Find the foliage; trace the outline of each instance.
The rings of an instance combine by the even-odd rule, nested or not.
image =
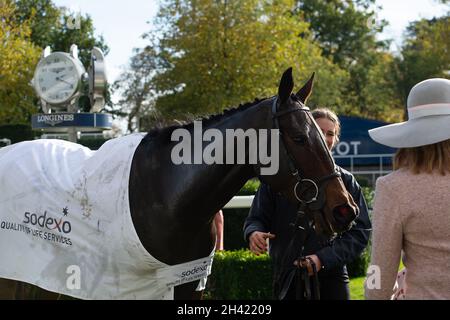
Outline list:
[[[370,262],[371,247],[370,244],[369,244],[359,257],[358,257],[353,261],[348,264],[347,265],[347,270],[350,278],[352,278],[366,275],[366,272]]]
[[[153,73],[157,66],[154,49],[149,46],[141,50],[136,50],[134,55],[131,59],[129,69],[122,73],[119,78],[114,84],[114,90],[120,90],[121,98],[117,104],[120,108],[117,113],[128,118],[128,132],[149,130],[154,124],[154,122],[143,124],[139,119],[146,118],[148,123],[152,115],[155,115],[153,107],[153,99],[154,91],[152,79]]]
[[[205,294],[205,299],[217,299],[221,300],[230,299],[246,299],[251,300],[270,299],[272,295],[272,270],[269,256],[265,254],[257,256],[247,250],[238,250],[236,251],[222,251],[216,252],[213,263],[211,276],[208,278],[207,287]]]
[[[353,300],[363,300],[365,299],[364,294],[364,286],[365,276],[361,276],[363,277],[358,277],[351,279],[349,284],[350,290],[350,299]]]
[[[224,218],[224,245],[227,250],[236,250],[245,248],[249,247],[243,237],[243,228],[244,222],[249,212],[249,208],[234,208],[232,209],[228,208],[223,210]],[[247,196],[254,195],[258,189],[260,184],[259,180],[255,179],[251,179],[245,184],[237,194],[237,196]]]
[[[258,189],[260,185],[260,181],[256,179],[250,179],[252,180],[248,180],[244,186],[241,189],[237,195],[241,196],[250,195],[254,195]]]
[[[0,109],[0,124],[24,124],[28,122],[32,114],[37,111],[34,102],[32,88],[28,85],[33,75],[35,65],[39,56],[39,50],[30,40],[31,29],[29,19],[19,23],[15,20],[16,10],[14,4],[9,1],[0,1]]]
[[[399,72],[402,68],[398,63],[403,58],[396,58],[388,49],[389,41],[379,41],[376,37],[387,24],[385,20],[377,21],[377,8],[375,0],[358,0],[354,1],[338,0],[250,0],[209,1],[205,0],[163,0],[154,22],[154,31],[145,35],[150,43],[133,57],[132,63],[150,64],[154,69],[145,71],[147,76],[130,68],[124,75],[125,79],[145,79],[138,88],[144,88],[144,82],[152,89],[138,97],[127,83],[123,101],[128,101],[126,113],[142,129],[148,130],[151,126],[169,119],[190,120],[196,116],[221,112],[225,108],[273,95],[276,91],[279,74],[288,66],[293,66],[296,73],[297,85],[308,78],[311,72],[316,71],[315,89],[308,103],[310,107],[329,107],[338,113],[395,122],[403,119],[404,92],[398,91],[409,80]],[[442,43],[447,41],[443,38],[435,40]]]
[[[386,71],[389,67],[393,57],[387,50],[388,42],[376,40],[376,34],[382,31],[386,24],[384,20],[376,21],[376,8],[372,8],[376,0],[359,0],[355,1],[333,0],[298,0],[296,13],[310,23],[310,29],[314,39],[322,49],[322,55],[331,60],[343,70],[347,71],[349,75],[349,81],[340,84],[338,88],[332,88],[344,98],[336,106],[327,101],[319,101],[317,105],[330,107],[339,114],[351,115],[390,121],[400,120],[402,115],[402,109],[396,99],[392,77]],[[315,103],[315,93],[312,97],[312,102]]]
[[[369,8],[376,0],[359,0],[355,1],[331,0],[297,0],[297,6],[296,13],[303,17],[306,21],[310,23],[310,27],[314,40],[317,41],[322,50],[323,55],[329,57],[337,64],[344,68],[349,68],[356,63],[365,55],[367,50],[384,47],[386,44],[381,42],[377,42],[375,36],[377,32],[381,32],[386,22],[384,21],[376,21],[375,11]]]
[[[154,80],[158,97],[155,107],[168,117],[175,118],[185,118],[189,115],[195,115],[219,112],[225,108],[275,94],[280,74],[289,66],[293,66],[297,74],[306,79],[313,70],[317,72],[317,85],[324,89],[317,91],[318,99],[337,102],[342,97],[329,92],[328,88],[336,87],[346,80],[347,74],[321,56],[320,49],[311,40],[308,29],[308,24],[292,15],[293,1],[288,0],[274,1],[267,0],[235,1],[183,1],[167,0],[162,3],[155,23],[160,36],[154,51],[157,55],[159,67]]]
[[[244,222],[248,215],[250,208],[225,208],[227,209],[222,209],[224,217],[224,248],[227,250],[236,250],[248,248],[248,244],[245,240],[243,234],[243,230]]]
[[[374,197],[375,193],[373,188],[369,187],[361,187],[363,194],[364,198],[366,201],[368,207],[372,209]]]
[[[12,144],[15,143],[23,141],[32,140],[37,136],[37,133],[33,131],[32,130],[31,126],[27,124],[9,124],[7,125],[0,125],[0,139],[6,138],[10,139]]]
[[[98,150],[108,139],[84,137],[80,137],[82,138],[78,140],[77,143],[87,147],[91,149],[92,150]]]
[[[51,0],[15,0],[14,2],[17,9],[15,16],[17,23],[22,23],[26,21],[29,21],[31,32],[31,39],[34,44],[39,47],[44,48],[51,43],[52,43],[53,35],[60,24],[59,21],[61,12],[52,2]]]
[[[361,89],[361,93],[364,98],[364,104],[361,104],[358,116],[365,118],[370,118],[379,119],[388,122],[398,122],[403,121],[403,106],[396,90],[394,73],[392,71],[392,65],[394,61],[394,57],[390,54],[381,52],[373,56],[374,62],[372,66],[366,72],[366,83]],[[352,112],[348,112],[347,114],[352,114]]]
[[[406,100],[410,90],[415,84],[428,78],[439,77],[448,78],[450,74],[450,11],[447,15],[429,20],[423,19],[410,23],[407,29],[406,36],[401,52],[401,57],[397,58],[395,62],[395,78],[399,95],[403,105],[406,105]]]
[[[94,28],[92,18],[88,15],[84,16],[78,13],[70,12],[67,8],[55,6],[51,0],[14,0],[17,8],[16,17],[17,22],[30,21],[31,35],[31,41],[37,46],[44,48],[51,45],[52,51],[61,51],[68,52],[72,44],[77,44],[79,49],[80,59],[85,67],[88,67],[90,63],[91,50],[95,45],[102,50],[104,54],[108,53],[109,49],[101,35],[97,39],[94,34]]]

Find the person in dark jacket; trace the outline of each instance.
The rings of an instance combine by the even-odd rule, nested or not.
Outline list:
[[[249,214],[244,223],[244,237],[249,243],[250,250],[258,255],[267,251],[267,242],[269,242],[269,254],[273,263],[273,293],[275,298],[282,299],[295,299],[298,280],[295,265],[296,253],[287,250],[300,252],[300,246],[304,246],[303,255],[311,258],[317,267],[318,271],[320,298],[326,300],[350,300],[349,287],[349,280],[346,265],[358,257],[366,247],[370,238],[371,224],[368,214],[367,206],[360,187],[352,174],[344,169],[337,166],[346,188],[352,196],[360,211],[353,227],[333,240],[325,242],[318,236],[312,228],[307,231],[306,238],[303,244],[299,243],[290,244],[293,234],[292,226],[297,214],[297,205],[293,204],[280,194],[275,192],[267,185],[262,182],[255,196]],[[328,109],[315,109],[312,114],[321,129],[330,150],[339,142],[340,124],[337,115]],[[292,277],[287,276],[289,273]]]

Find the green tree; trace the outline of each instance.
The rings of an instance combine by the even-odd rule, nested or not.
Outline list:
[[[439,77],[448,78],[450,74],[450,13],[441,17],[428,20],[424,19],[413,22],[407,27],[406,37],[401,50],[401,56],[395,60],[397,89],[403,106],[406,106],[406,102],[407,96],[410,90],[415,84],[428,78]]]
[[[34,44],[42,48],[52,43],[54,31],[60,27],[60,21],[61,11],[53,4],[51,0],[14,0],[16,11],[15,18],[19,24],[28,20],[31,31],[31,38]]]
[[[312,36],[321,49],[323,56],[331,60],[342,69],[348,71],[350,76],[349,81],[340,86],[341,95],[345,98],[342,104],[335,108],[339,113],[389,120],[397,119],[399,114],[396,109],[391,110],[392,105],[396,105],[392,79],[390,75],[382,71],[388,69],[393,58],[388,51],[388,41],[378,41],[376,37],[377,33],[381,32],[386,24],[385,20],[377,21],[375,0],[357,0],[353,1],[337,0],[297,0],[295,13],[301,18],[309,22]]]
[[[366,83],[362,88],[362,92],[367,108],[358,110],[359,116],[378,119],[390,122],[398,122],[403,120],[403,109],[395,84],[395,75],[392,69],[394,58],[390,53],[380,53],[374,56],[375,62],[367,71],[366,79]]]
[[[16,9],[13,2],[0,0],[0,125],[11,124],[26,124],[29,120],[31,115],[37,111],[33,97],[33,91],[29,84],[34,72],[34,68],[38,59],[40,50],[30,40],[30,36],[31,30],[29,21],[25,19],[22,23],[18,23],[15,19]]]
[[[294,2],[289,0],[272,1],[268,0],[224,0],[220,1],[198,0],[184,1],[169,0],[162,2],[155,24],[160,35],[155,52],[158,58],[158,67],[153,81],[158,95],[155,107],[169,117],[184,118],[188,114],[199,114],[216,113],[227,107],[236,106],[240,103],[251,101],[256,97],[266,97],[276,93],[280,73],[289,66],[293,66],[298,80],[306,79],[315,70],[317,75],[316,89],[313,102],[324,101],[332,105],[341,103],[342,97],[338,88],[347,81],[347,73],[322,56],[320,48],[311,41],[307,23],[292,14]]]
[[[157,66],[156,55],[152,47],[147,47],[143,49],[136,49],[134,55],[131,59],[129,67],[126,71],[121,74],[119,78],[114,84],[114,90],[120,91],[121,98],[118,103],[119,109],[112,109],[111,112],[123,117],[127,117],[127,130],[131,132],[148,129],[148,125],[141,123],[142,118],[149,120],[154,114],[154,90],[152,77]]]
[[[309,23],[311,32],[314,40],[317,41],[322,50],[323,55],[327,56],[343,68],[349,68],[363,58],[367,50],[372,50],[387,47],[387,43],[376,40],[376,34],[382,31],[387,22],[383,21],[376,21],[376,12],[371,8],[376,0],[357,0],[353,1],[337,0],[297,0],[296,13]]]
[[[61,51],[68,52],[72,44],[77,44],[80,52],[80,59],[87,68],[90,63],[90,51],[95,46],[99,47],[106,55],[110,51],[102,36],[95,37],[93,22],[92,18],[88,15],[81,15],[80,13],[70,12],[66,7],[58,7],[50,0],[15,0],[16,8],[16,18],[18,22],[26,21],[30,21],[31,33],[31,39],[33,43],[42,48],[49,46],[55,51]]]

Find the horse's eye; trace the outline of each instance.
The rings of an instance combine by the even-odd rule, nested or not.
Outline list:
[[[302,145],[306,144],[307,140],[307,137],[304,135],[301,135],[293,137],[294,142],[298,144]]]

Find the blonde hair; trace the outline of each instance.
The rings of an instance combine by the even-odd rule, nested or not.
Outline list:
[[[425,173],[431,173],[436,169],[442,176],[450,172],[450,139],[438,143],[412,148],[402,148],[398,150],[394,158],[394,170],[405,168],[410,169],[414,174]]]
[[[314,119],[326,118],[334,123],[336,128],[336,139],[335,143],[337,144],[339,141],[339,139],[341,131],[341,125],[338,116],[331,110],[327,108],[319,108],[311,111],[311,113]]]

